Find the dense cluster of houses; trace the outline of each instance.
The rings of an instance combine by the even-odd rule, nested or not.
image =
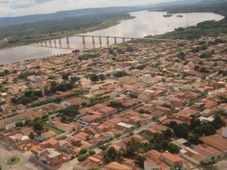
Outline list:
[[[34,160],[46,169],[56,169],[71,160],[75,160],[75,169],[87,169],[97,167],[101,169],[120,170],[135,170],[139,169],[152,170],[187,169],[198,167],[224,159],[227,155],[227,130],[226,126],[227,118],[227,85],[226,60],[227,56],[224,43],[214,44],[210,38],[202,41],[160,42],[153,43],[143,42],[130,42],[126,44],[103,49],[46,58],[47,59],[32,60],[1,66],[0,70],[4,71],[5,75],[0,77],[0,137],[9,149],[16,149],[22,152],[31,152]],[[197,118],[201,124],[212,124],[216,119],[217,113],[223,124],[215,130],[213,134],[197,136],[199,143],[193,144],[187,138],[174,136],[173,122],[178,125],[190,125],[193,118]],[[154,146],[149,149],[135,151],[136,157],[125,156],[129,140],[133,140],[141,146],[150,146],[152,137],[157,134],[163,134],[170,131],[173,135],[167,141],[177,149],[177,153],[161,149]],[[121,160],[111,157],[110,161],[104,161],[110,147],[120,156]],[[88,53],[95,54],[90,56],[99,56],[83,59],[83,56]],[[102,77],[98,80],[93,80],[94,75]],[[201,50],[195,52],[194,48],[199,49],[203,46]],[[207,53],[212,54],[206,57]]]

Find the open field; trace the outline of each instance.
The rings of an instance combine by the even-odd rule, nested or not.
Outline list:
[[[20,153],[16,151],[11,151],[6,150],[3,146],[0,145],[0,166],[2,169],[3,170],[41,170],[41,168],[36,166],[29,161],[30,155],[32,153],[28,152],[24,153]],[[13,159],[16,161],[11,161],[10,159],[14,157],[18,158],[17,159]],[[8,161],[10,160],[10,162]]]

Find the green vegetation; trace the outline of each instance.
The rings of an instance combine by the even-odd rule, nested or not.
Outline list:
[[[97,58],[99,56],[98,53],[92,52],[93,53],[89,53],[79,56],[79,60],[86,60],[94,58]]]
[[[179,153],[179,147],[174,144],[170,142],[170,139],[174,137],[187,139],[193,144],[199,144],[199,137],[205,135],[210,135],[215,133],[217,128],[218,129],[225,125],[218,114],[215,117],[213,122],[201,123],[199,119],[193,118],[190,125],[186,124],[176,124],[176,122],[171,122],[169,126],[174,130],[168,129],[161,133],[150,134],[144,130],[140,135],[149,142],[144,143],[140,143],[140,142],[132,139],[127,142],[124,149],[118,152],[112,146],[108,149],[105,147],[102,149],[107,151],[104,152],[103,161],[105,163],[107,163],[115,161],[120,162],[125,158],[129,158],[134,160],[134,161],[139,167],[143,168],[143,163],[145,159],[143,154],[152,149],[159,150],[157,151],[162,152],[169,151],[170,153],[177,154]]]
[[[217,114],[216,114],[213,122],[202,123],[199,119],[193,117],[191,121],[190,125],[184,123],[182,124],[178,124],[175,122],[170,122],[170,124],[168,126],[173,129],[174,133],[177,138],[183,138],[187,139],[190,143],[195,144],[199,144],[199,137],[204,136],[212,135],[216,133],[216,130],[224,126],[225,124],[222,120],[220,116]]]
[[[115,12],[113,11],[108,13],[102,14],[98,14],[74,16],[66,18],[43,21],[39,21],[31,23],[11,26],[0,27],[0,48],[6,48],[19,45],[23,45],[35,42],[39,39],[46,39],[50,37],[56,38],[56,37],[60,38],[61,37],[73,35],[87,32],[109,27],[118,24],[120,19],[131,19],[130,15],[125,12]]]
[[[52,103],[59,103],[63,101],[63,98],[61,97],[47,97],[49,98],[39,100],[35,102],[28,106],[31,107],[36,107],[41,106],[46,104],[54,102]]]
[[[18,75],[19,80],[20,79],[28,79],[26,78],[33,75],[37,75],[35,74],[37,73],[29,71],[25,71],[21,73]]]
[[[212,58],[212,53],[209,51],[203,51],[205,52],[201,53],[199,57],[202,58]]]
[[[104,154],[103,158],[103,162],[107,164],[107,163],[114,162],[114,161],[121,162],[122,160],[122,154],[118,152],[112,147],[110,147]]]
[[[215,2],[217,1],[207,2],[207,3],[204,1],[195,5],[187,5],[181,6],[181,5],[163,8],[162,10],[171,12],[171,13],[192,12],[212,12],[220,14],[226,17],[222,20],[217,22],[215,21],[207,21],[200,23],[196,26],[191,27],[187,28],[179,28],[172,32],[161,35],[156,36],[154,36],[158,38],[179,39],[188,39],[192,40],[194,39],[198,39],[202,37],[216,37],[220,36],[227,35],[227,31],[226,26],[227,28],[227,2]]]
[[[67,73],[63,72],[62,75],[62,79],[64,80],[68,80],[70,75],[70,73]]]
[[[93,167],[91,168],[87,169],[89,170],[99,170],[99,168],[97,167]]]
[[[57,135],[59,135],[63,133],[64,132],[55,127],[50,125],[46,125],[43,127],[49,131],[52,131],[53,132]]]
[[[219,95],[219,103],[227,103],[227,94],[221,94],[223,95]]]
[[[23,104],[25,105],[30,103],[42,97],[43,97],[42,92],[40,89],[29,89],[25,91],[23,96],[16,98],[12,98],[12,102],[15,104]]]
[[[42,118],[38,118],[34,120],[32,124],[33,126],[34,131],[38,133],[39,134],[40,134],[44,131],[44,127],[45,123],[44,120],[40,119]]]
[[[81,162],[85,160],[90,156],[94,155],[95,153],[96,152],[91,150],[85,149],[81,149],[80,153],[79,154],[78,161]]]
[[[44,90],[45,95],[50,95],[56,93],[58,91],[64,92],[72,89],[75,87],[75,82],[71,80],[72,81],[66,81],[59,84],[54,81],[51,83],[50,87],[46,87]]]
[[[169,130],[167,130],[167,131],[160,134],[159,133],[151,135],[143,134],[142,134],[149,142],[148,144],[144,145],[143,150],[146,151],[150,150],[151,149],[155,149],[161,152],[168,151],[174,154],[177,154],[179,152],[179,148],[175,145],[169,142],[170,137],[172,137],[172,132]]]
[[[208,170],[217,170],[217,169],[214,165],[216,162],[213,160],[204,160],[200,162],[200,163],[203,168],[203,169]]]
[[[118,72],[114,73],[114,77],[117,77],[118,78],[126,76],[128,74],[124,71],[116,71]]]
[[[19,163],[20,161],[20,157],[16,156],[15,156],[11,157],[11,158],[7,160],[7,165],[15,165]]]
[[[96,82],[105,80],[106,79],[105,75],[101,74],[92,74],[90,75],[89,76],[89,77],[92,82]]]
[[[11,73],[7,70],[2,71],[0,73],[0,77],[6,76],[10,74]]]
[[[62,117],[67,116],[67,117],[71,117],[71,118],[79,114],[78,109],[79,111],[79,105],[71,105],[69,106],[64,109],[59,110],[59,111],[62,115]]]
[[[176,58],[183,60],[185,60],[185,56],[186,56],[184,52],[181,51],[176,54]]]
[[[16,122],[15,126],[18,127],[23,127],[24,125],[25,124],[21,121],[17,121],[19,122]]]
[[[136,93],[131,92],[130,94],[129,92],[129,96],[132,98],[138,98],[138,94]]]

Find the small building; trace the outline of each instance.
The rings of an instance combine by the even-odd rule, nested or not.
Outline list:
[[[117,162],[112,162],[108,164],[103,168],[110,170],[131,170],[133,169],[125,165],[121,164]]]
[[[54,149],[52,148],[42,148],[39,146],[34,146],[31,150],[31,151],[33,154],[35,158],[36,159],[42,163],[43,163],[48,166],[53,167],[55,167],[61,165],[64,161],[63,154],[62,154]]]
[[[180,168],[179,169],[183,166],[183,160],[177,155],[167,152],[163,153],[160,155],[160,160],[164,161],[165,163],[172,167],[176,169],[176,168]]]

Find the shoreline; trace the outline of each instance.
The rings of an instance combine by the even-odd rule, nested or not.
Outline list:
[[[63,38],[68,36],[73,37],[74,35],[81,34],[86,34],[86,33],[100,30],[108,28],[114,26],[118,25],[119,23],[123,21],[133,19],[137,17],[131,16],[129,13],[129,16],[123,17],[117,19],[113,19],[109,20],[106,21],[101,24],[94,26],[86,28],[85,28],[82,30],[70,30],[69,33],[66,33],[62,35],[62,32],[60,37],[59,35],[59,38]],[[35,44],[35,39],[33,42],[29,43],[19,44],[11,46],[2,47],[0,46],[0,50],[4,50],[12,48],[24,46],[33,44],[34,42]],[[0,39],[0,44],[5,40],[3,38],[1,41]],[[56,36],[58,36],[58,32],[56,32]],[[45,37],[42,38],[45,39]],[[54,37],[53,38],[54,40]]]
[[[72,32],[68,32],[68,34],[64,34],[64,36],[72,35],[72,38],[77,32],[77,34],[82,33],[92,32],[93,31],[100,30],[111,27],[117,25],[122,22],[122,21],[131,19],[136,18],[136,16],[130,15],[129,16],[116,20],[109,20],[97,26],[88,28],[87,29],[79,30],[79,31],[77,30]],[[17,48],[23,47],[23,45],[16,45],[18,46],[10,47],[2,49],[3,53],[4,56],[4,50],[13,49],[11,48],[15,48],[19,47]],[[3,62],[2,66],[3,65],[7,65],[12,63],[16,63],[14,62]],[[18,62],[22,62],[26,60],[23,59],[19,61],[15,61]],[[164,34],[156,35],[157,36],[163,35],[166,34],[165,32]],[[53,55],[49,55],[46,57],[55,56]],[[45,57],[39,57],[42,58],[47,58]],[[151,11],[145,10],[149,12]],[[69,52],[70,53],[73,51]],[[131,14],[130,12],[129,14]],[[23,54],[23,51],[22,52]]]

